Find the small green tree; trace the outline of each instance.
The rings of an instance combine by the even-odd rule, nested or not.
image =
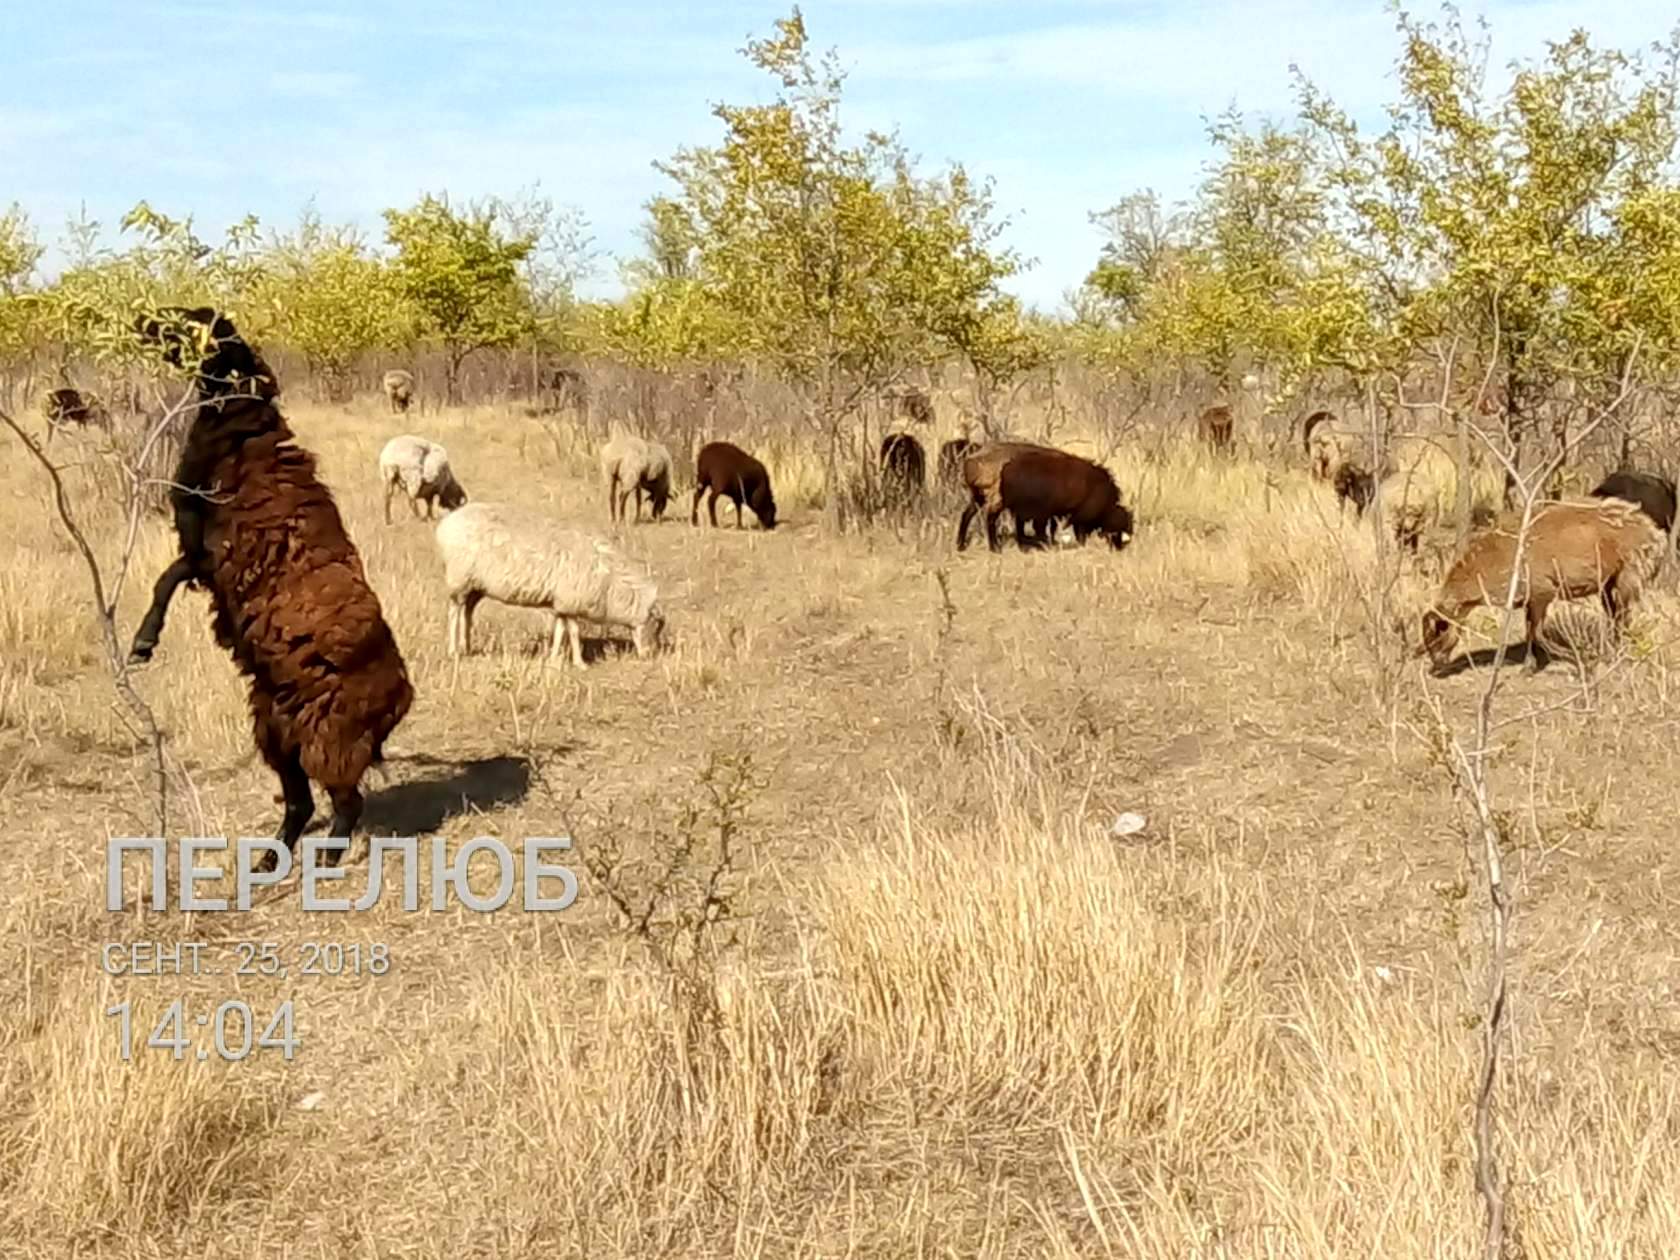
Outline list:
[[[281,338],[304,356],[312,374],[320,381],[328,397],[342,401],[348,394],[350,368],[360,356],[399,337],[402,320],[401,304],[385,264],[368,253],[358,233],[347,227],[326,227],[313,209],[306,211],[295,233],[273,239],[267,256],[268,282],[264,289],[269,312]]]
[[[435,337],[446,354],[446,398],[455,402],[460,365],[477,350],[514,345],[530,327],[519,267],[535,249],[536,241],[529,236],[504,237],[496,205],[469,205],[458,213],[444,197],[425,196],[412,210],[384,210],[389,243],[398,251],[391,267],[399,290],[419,314],[422,335]]]
[[[681,150],[660,168],[677,183],[678,197],[650,207],[661,273],[668,276],[689,266],[746,353],[767,363],[799,391],[804,418],[825,442],[826,523],[839,524],[838,472],[851,418],[914,363],[955,348],[950,339],[999,296],[996,285],[1020,267],[1012,252],[996,249],[989,193],[958,168],[941,180],[920,180],[897,139],[874,132],[848,144],[839,122],[843,76],[833,53],[814,61],[798,8],[767,39],[749,41],[743,53],[782,86],[770,105],[715,107],[726,133],[718,147]],[[684,251],[689,224],[694,230],[692,254]]]
[[[44,252],[24,211],[15,202],[0,218],[0,366],[10,395],[14,368],[24,367],[22,374],[26,387],[31,375],[30,367],[40,340],[36,305],[31,296],[31,283],[37,265]]]
[[[524,336],[529,352],[532,396],[541,391],[540,365],[543,354],[568,347],[576,317],[576,288],[594,269],[597,253],[586,219],[578,208],[558,205],[533,185],[509,199],[494,199],[491,205],[514,239],[532,241],[532,248],[519,265],[523,302]]]
[[[1503,455],[1511,462],[1507,496],[1530,470],[1569,448],[1571,406],[1558,396],[1558,382],[1575,381],[1578,406],[1618,393],[1633,344],[1663,330],[1638,326],[1636,312],[1657,313],[1663,304],[1649,287],[1671,247],[1668,221],[1651,198],[1664,183],[1675,146],[1674,118],[1680,33],[1669,42],[1655,68],[1638,58],[1594,48],[1582,31],[1551,45],[1539,63],[1514,68],[1508,89],[1494,94],[1486,81],[1486,39],[1471,36],[1450,5],[1441,24],[1425,24],[1399,13],[1401,99],[1389,109],[1389,127],[1371,142],[1311,84],[1301,81],[1303,116],[1327,142],[1330,178],[1349,245],[1367,274],[1373,302],[1413,346],[1453,344],[1464,362],[1497,370],[1504,400]],[[1464,373],[1458,411],[1481,391],[1483,373]],[[1545,410],[1553,418],[1548,451],[1535,439]]]

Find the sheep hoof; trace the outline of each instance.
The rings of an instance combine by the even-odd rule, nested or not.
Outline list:
[[[127,660],[128,665],[133,666],[146,664],[151,661],[155,645],[137,643],[132,648]]]

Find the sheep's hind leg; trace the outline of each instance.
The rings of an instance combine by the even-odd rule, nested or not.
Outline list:
[[[169,606],[177,588],[191,577],[191,563],[183,556],[176,559],[160,576],[155,585],[152,601],[133,640],[129,657],[130,664],[149,661],[161,635]]]
[[[295,857],[298,843],[314,814],[314,804],[309,781],[296,754],[292,754],[276,771],[281,781],[284,803],[284,813],[276,837]],[[277,863],[272,852],[265,852],[257,867],[262,871],[272,870]]]
[[[344,847],[340,849],[327,849],[323,851],[328,857],[327,865],[341,865],[349,855],[354,831],[361,817],[364,806],[364,799],[357,786],[351,785],[346,787],[329,788],[329,794],[333,804],[333,815],[328,835],[331,839],[344,841]]]

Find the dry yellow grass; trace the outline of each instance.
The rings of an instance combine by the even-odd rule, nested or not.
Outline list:
[[[578,904],[561,915],[403,913],[393,898],[355,916],[305,915],[286,897],[239,916],[103,912],[103,842],[147,828],[146,768],[111,698],[76,556],[46,515],[44,487],[8,441],[0,452],[0,801],[13,828],[0,920],[0,1253],[36,1257],[854,1256],[1427,1257],[1470,1254],[1481,1224],[1468,1169],[1481,939],[1454,803],[1422,732],[1426,687],[1462,726],[1479,674],[1425,682],[1413,663],[1377,686],[1375,540],[1300,469],[1125,447],[1110,461],[1141,524],[1132,548],[953,553],[954,514],[827,539],[815,528],[820,466],[795,442],[763,451],[788,522],[775,532],[689,529],[682,471],[667,521],[614,529],[583,438],[492,408],[391,419],[372,398],[351,409],[288,407],[338,497],[409,662],[419,696],[370,789],[367,823],[380,834],[576,835],[577,868],[617,850],[629,896],[687,829],[701,878],[715,833],[700,776],[710,758],[752,754],[728,924],[699,956],[675,948],[673,972],[615,920],[605,879],[584,874]],[[1664,588],[1638,617],[1638,658],[1582,682],[1568,665],[1510,680],[1506,706],[1574,704],[1508,730],[1496,774],[1520,895],[1514,1064],[1502,1086],[1502,1149],[1525,1257],[1668,1257],[1680,1252],[1680,1166],[1672,883],[1674,601]],[[615,536],[660,579],[676,642],[651,661],[607,651],[583,673],[544,660],[545,619],[486,603],[473,659],[446,657],[441,579],[426,525],[380,522],[377,450],[403,430],[442,440],[470,496],[516,500]],[[277,822],[273,779],[251,752],[242,685],[208,633],[203,595],[182,591],[153,665],[136,676],[194,787],[173,802],[172,834],[264,834]],[[387,943],[393,970],[365,978],[106,978],[98,969],[105,941]],[[200,1011],[237,995],[261,1013],[292,997],[303,1050],[229,1065],[117,1054],[113,1001],[135,1002],[137,1039],[176,995]],[[171,549],[168,530],[150,519],[124,601],[125,634]],[[89,507],[95,541],[110,555],[116,506],[107,494]],[[1388,610],[1424,597],[1431,575],[1407,573],[1386,595]],[[1109,833],[1126,810],[1149,820],[1136,836]],[[696,904],[682,880],[668,910]],[[1595,611],[1557,618],[1589,630]]]

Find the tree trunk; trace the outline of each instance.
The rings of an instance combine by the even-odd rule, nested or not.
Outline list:
[[[1470,419],[1462,409],[1455,409],[1455,462],[1457,466],[1457,482],[1455,502],[1455,554],[1461,551],[1470,534],[1472,515],[1472,444]]]

